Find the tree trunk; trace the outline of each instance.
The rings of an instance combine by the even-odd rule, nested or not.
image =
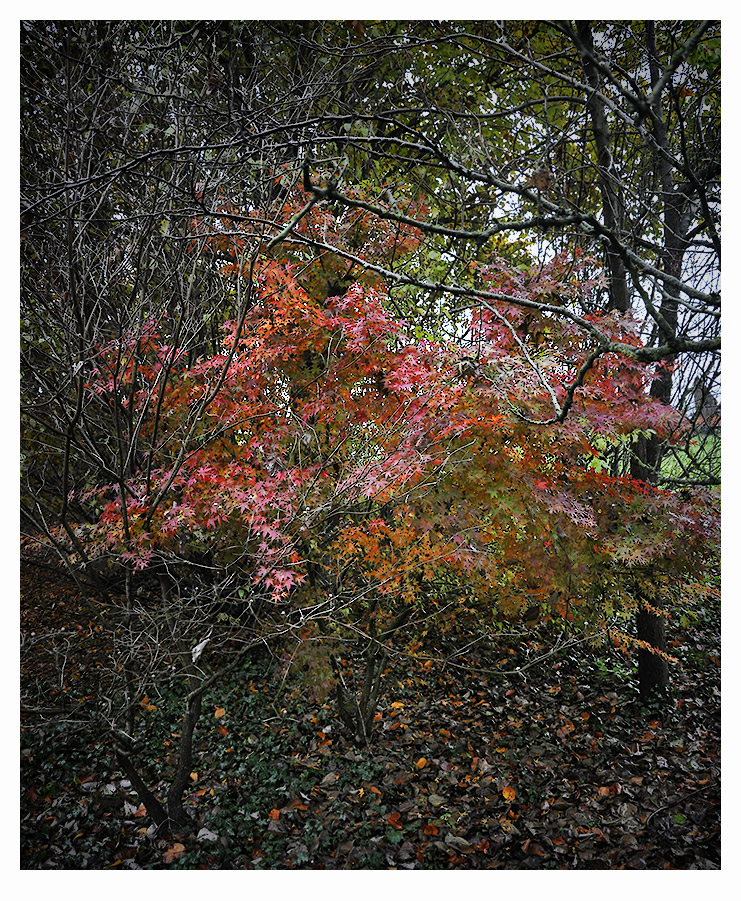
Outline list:
[[[176,773],[167,795],[167,812],[170,820],[180,826],[190,826],[190,819],[183,806],[183,794],[189,782],[193,756],[193,734],[200,715],[202,696],[202,688],[197,687],[192,689],[186,700],[186,707],[181,728],[177,768]],[[189,683],[195,681],[191,679]]]
[[[121,734],[116,747],[116,756],[119,763],[156,826],[162,828],[172,824],[182,828],[188,828],[191,824],[191,820],[183,806],[183,795],[189,782],[193,758],[193,738],[195,727],[200,715],[203,689],[200,685],[192,689],[185,702],[185,710],[181,730],[176,771],[164,804],[154,794],[139,771],[131,756],[132,750],[130,742]]]
[[[656,166],[659,177],[664,212],[663,216],[664,244],[661,255],[663,269],[670,277],[681,278],[682,265],[687,246],[687,199],[682,191],[675,188],[671,167],[665,156],[656,153]],[[641,700],[667,695],[669,682],[668,666],[664,658],[650,651],[640,650],[638,668]],[[660,481],[663,444],[657,435],[640,439],[635,467],[631,474],[655,485]],[[666,653],[665,618],[642,606],[636,614],[637,638]],[[663,294],[659,311],[661,339],[670,342],[676,338],[678,322],[678,301],[675,288],[668,279],[664,284]],[[665,404],[671,404],[673,380],[671,367],[665,367],[650,387],[650,396]],[[652,87],[657,84],[661,76],[661,69],[656,46],[654,22],[646,22],[646,39]],[[668,138],[659,97],[651,111],[651,124],[657,147],[668,149]]]
[[[181,641],[180,654],[184,673],[188,673],[187,678],[187,687],[188,693],[185,698],[185,708],[181,725],[176,772],[167,795],[167,812],[170,820],[179,826],[186,827],[190,824],[190,819],[183,807],[183,794],[189,783],[193,757],[193,734],[200,715],[204,684],[202,679],[194,674],[188,644]],[[169,577],[162,575],[160,581],[163,609],[173,634],[177,634],[177,625],[170,616],[172,583]]]
[[[612,233],[619,233],[622,226],[623,202],[619,189],[620,181],[613,169],[613,159],[609,126],[599,95],[603,79],[595,62],[595,51],[590,21],[578,22],[572,36],[581,56],[583,72],[594,92],[587,101],[597,153],[605,225]],[[661,254],[663,267],[670,276],[681,278],[682,262],[686,247],[682,195],[673,184],[671,167],[660,151],[655,154],[656,169],[661,187],[664,212],[664,244]],[[662,443],[656,436],[640,436],[632,447],[631,477],[656,485],[660,475]],[[647,650],[639,650],[638,670],[640,694],[644,700],[652,696],[666,694],[668,687],[668,668],[664,658]],[[610,298],[608,308],[624,312],[630,308],[627,275],[622,257],[607,245],[607,263],[610,276]],[[662,651],[666,651],[665,618],[641,605],[636,620],[637,638]],[[660,312],[660,339],[670,342],[677,336],[678,306],[674,288],[668,281],[664,286]],[[661,69],[656,48],[654,23],[648,22],[646,26],[646,39],[652,87],[659,82]],[[650,396],[670,405],[672,397],[672,368],[665,368],[651,386]],[[668,139],[659,96],[651,111],[651,125],[658,148],[668,148]]]
[[[638,670],[640,697],[644,702],[652,699],[661,698],[667,694],[669,682],[668,666],[666,660],[658,654],[641,648],[638,655]],[[662,650],[666,650],[665,618],[642,607],[637,614],[637,630],[639,639],[648,642],[651,646]]]
[[[638,675],[640,696],[643,701],[666,695],[669,683],[668,667],[665,658],[642,648],[638,652]],[[632,446],[633,454],[630,471],[631,477],[653,484],[657,482],[660,448],[655,440],[641,435]],[[636,618],[636,628],[637,638],[664,652],[667,648],[664,617],[640,605]],[[658,606],[657,602],[653,601],[652,606]]]
[[[116,756],[118,761],[148,813],[158,828],[166,826],[169,818],[166,809],[149,788],[131,759],[129,750],[120,743],[116,750]]]
[[[622,228],[624,203],[621,194],[621,181],[615,172],[609,126],[599,95],[602,85],[602,79],[593,59],[595,51],[590,21],[582,21],[577,23],[574,39],[581,56],[582,66],[586,78],[593,92],[587,99],[587,105],[590,115],[597,154],[598,167],[604,224],[611,233],[619,234]],[[609,289],[610,297],[608,309],[626,312],[630,309],[630,295],[624,261],[616,249],[608,244],[606,248],[606,261],[609,274]]]
[[[357,742],[365,747],[369,744],[379,697],[381,678],[385,661],[385,653],[372,643],[365,651],[365,664],[361,684],[350,687],[346,684],[338,661],[332,656],[332,665],[337,677],[336,696],[338,714]]]

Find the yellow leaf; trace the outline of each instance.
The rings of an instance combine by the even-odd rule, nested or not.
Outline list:
[[[516,790],[510,786],[506,786],[502,791],[502,794],[505,799],[510,802],[514,800],[516,796]]]
[[[225,708],[216,706],[215,711],[215,718],[219,719],[220,718],[224,716],[226,712]]]
[[[427,761],[425,757],[421,757],[416,763],[416,766],[421,769],[422,768],[427,764]]]
[[[197,781],[198,777],[198,773],[194,771],[190,773],[190,777],[193,782]]]
[[[391,707],[396,709],[405,707],[403,702],[395,701],[396,702],[392,702]]]

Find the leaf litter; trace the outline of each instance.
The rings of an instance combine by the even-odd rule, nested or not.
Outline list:
[[[39,724],[29,713],[22,718],[21,864],[23,868],[386,869],[719,869],[720,865],[720,734],[719,603],[710,596],[688,626],[672,621],[673,650],[681,664],[673,669],[672,699],[664,710],[641,706],[626,666],[606,650],[551,656],[547,665],[527,666],[548,644],[535,632],[502,653],[502,644],[456,659],[456,668],[430,668],[403,657],[394,660],[384,675],[386,698],[369,748],[358,748],[346,736],[331,704],[310,703],[299,688],[277,695],[267,659],[256,663],[249,693],[237,685],[223,686],[211,700],[212,724],[199,723],[198,770],[188,802],[193,818],[193,832],[159,837],[138,798],[97,735],[86,732],[83,717]],[[58,687],[59,707],[83,704],[89,685],[104,678],[105,648],[73,586],[40,568],[22,566],[22,627],[25,634],[63,633],[68,661],[66,682]],[[33,696],[34,685],[56,675],[58,643],[39,641],[22,658],[23,699]],[[492,671],[496,656],[506,659],[508,676]],[[152,748],[149,753],[167,759],[168,747]]]

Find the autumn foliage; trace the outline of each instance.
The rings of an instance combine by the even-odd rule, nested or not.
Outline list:
[[[192,361],[171,337],[175,330],[165,315],[147,320],[137,332],[100,345],[87,389],[101,402],[118,406],[134,425],[137,467],[125,484],[94,485],[85,494],[101,511],[87,538],[94,555],[106,555],[143,574],[207,559],[209,572],[229,581],[233,598],[247,607],[258,602],[298,615],[301,623],[320,617],[338,627],[349,621],[374,634],[389,623],[439,614],[449,624],[462,604],[485,624],[537,604],[547,615],[602,628],[635,611],[638,581],[644,601],[660,603],[676,578],[696,571],[712,545],[714,522],[707,497],[661,491],[637,481],[616,464],[618,453],[640,434],[665,434],[677,423],[673,410],[649,398],[647,389],[656,372],[630,358],[604,353],[574,391],[573,384],[592,348],[588,332],[572,319],[510,303],[486,304],[470,314],[460,340],[419,335],[393,312],[382,284],[363,276],[338,289],[339,260],[301,257],[300,245],[246,261],[238,238],[206,238],[208,248],[222,256],[225,286],[241,279],[244,293],[237,317],[223,323],[220,351]],[[588,301],[597,284],[584,259],[559,256],[537,270],[512,266],[499,255],[477,267],[482,286],[489,290],[556,306]],[[412,253],[418,240],[412,232],[394,239],[358,211],[345,212],[342,223],[329,210],[313,210],[296,229],[304,237],[321,231],[380,258],[388,251]],[[590,316],[605,334],[625,344],[637,344],[637,326],[628,316],[596,312]],[[573,404],[563,422],[553,416],[571,390]],[[619,626],[613,633],[619,643],[629,639]]]

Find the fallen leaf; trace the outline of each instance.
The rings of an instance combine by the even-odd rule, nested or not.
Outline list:
[[[439,831],[437,826],[433,823],[427,823],[423,829],[424,834],[433,836],[437,835]]]
[[[463,853],[469,853],[474,850],[473,846],[464,837],[449,833],[445,838],[445,844],[451,847],[455,848]]]
[[[190,773],[190,777],[193,782],[197,781],[198,777],[198,773],[194,771]]]
[[[566,721],[562,727],[558,729],[556,733],[558,737],[563,738],[575,730],[574,724],[570,721]]]
[[[272,820],[276,821],[279,819],[280,815],[280,809],[274,808],[269,812],[269,816]]]
[[[224,716],[226,712],[225,708],[217,706],[215,709],[215,713],[214,715],[216,719],[218,719]]]
[[[180,855],[185,851],[185,847],[182,843],[176,842],[165,851],[163,855],[163,861],[166,863],[171,863]]]
[[[514,788],[510,786],[505,786],[502,790],[502,794],[505,799],[510,802],[514,800],[516,796],[516,792]]]
[[[403,702],[396,701],[391,703],[391,708],[397,709],[405,707]]]
[[[427,761],[425,757],[420,757],[416,762],[416,764],[415,764],[417,768],[422,769],[427,763]]]
[[[218,731],[221,736],[225,736],[228,735],[228,729],[223,726],[224,725],[219,725],[218,727]]]
[[[395,811],[386,818],[388,823],[395,829],[400,830],[404,827],[401,821],[399,812]]]

